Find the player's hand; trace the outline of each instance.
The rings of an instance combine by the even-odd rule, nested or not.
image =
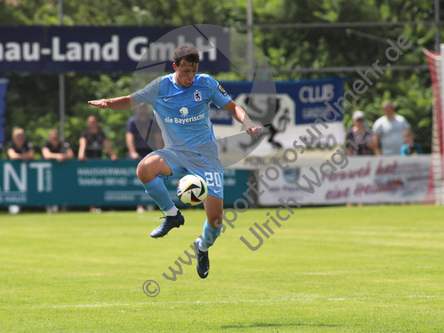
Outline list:
[[[107,109],[108,107],[108,101],[105,99],[100,99],[102,100],[98,100],[88,101],[89,104],[94,106],[101,107],[103,109]]]
[[[113,161],[116,161],[118,158],[116,154],[112,154],[111,156],[111,160]]]
[[[84,156],[79,156],[78,159],[80,161],[86,161],[87,159],[87,157],[83,155]]]
[[[261,127],[254,123],[250,120],[247,120],[243,122],[246,129],[246,131],[250,136],[253,139],[257,139],[259,136],[261,132]]]

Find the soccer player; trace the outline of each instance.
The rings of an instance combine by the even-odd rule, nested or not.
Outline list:
[[[185,220],[172,201],[161,178],[170,176],[179,177],[189,174],[196,174],[205,179],[208,187],[208,195],[204,201],[204,207],[207,218],[204,224],[202,238],[197,238],[194,243],[198,258],[196,267],[199,277],[204,278],[208,277],[209,267],[208,249],[220,234],[222,226],[221,216],[223,212],[223,170],[219,159],[218,148],[209,115],[209,106],[211,101],[225,109],[232,114],[235,120],[243,124],[247,133],[255,140],[259,135],[261,128],[252,122],[244,110],[235,103],[217,81],[207,74],[197,74],[199,62],[199,53],[195,47],[188,45],[180,45],[174,53],[173,63],[174,73],[155,79],[144,88],[130,95],[116,98],[91,101],[87,102],[95,106],[117,110],[124,110],[138,104],[147,103],[152,105],[161,130],[165,145],[163,149],[155,151],[146,156],[138,165],[137,174],[145,189],[165,214],[165,221],[150,234],[152,238],[164,237],[172,228],[183,226]]]

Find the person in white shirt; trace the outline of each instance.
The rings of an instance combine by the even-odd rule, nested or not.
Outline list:
[[[401,146],[403,145],[403,131],[410,128],[409,124],[403,116],[395,114],[395,109],[391,101],[384,101],[382,105],[384,116],[377,119],[373,126],[373,137],[374,151],[376,155],[400,155]],[[381,145],[381,149],[379,149],[379,144]]]

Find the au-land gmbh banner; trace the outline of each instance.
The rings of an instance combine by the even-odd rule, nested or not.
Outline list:
[[[230,35],[229,29],[217,29],[207,25],[204,36],[197,28],[189,26],[178,29],[174,27],[92,27],[42,26],[8,27],[2,26],[0,30],[0,72],[24,71],[29,72],[66,72],[70,71],[81,72],[130,72],[135,71],[138,63],[145,55],[151,62],[160,63],[167,62],[166,69],[172,71],[171,62],[174,50],[180,44],[193,43],[201,52],[200,71],[212,73],[216,72],[229,71],[230,65],[228,60],[229,54],[224,55],[217,48],[229,51]]]
[[[155,204],[145,192],[136,175],[137,161],[131,160],[112,161],[108,160],[90,160],[83,162],[75,160],[56,162],[44,160],[37,160],[26,162],[0,160],[0,206],[16,205],[27,206],[59,205],[80,206],[98,205],[103,206],[133,206],[139,204]],[[247,189],[248,171],[231,169],[224,171],[224,201],[226,205],[232,205],[239,195]],[[183,205],[176,194],[178,178],[164,180],[171,197],[178,207]]]
[[[282,157],[282,152],[288,148],[292,148],[295,140],[301,145],[300,136],[304,137],[306,143],[306,150],[297,163],[307,165],[324,160],[335,150],[337,146],[343,144],[345,135],[342,115],[334,105],[343,94],[344,78],[327,78],[323,79],[280,82],[276,82],[276,94],[270,94],[266,92],[251,94],[253,82],[220,82],[223,87],[237,104],[246,109],[253,121],[263,125],[268,125],[261,122],[262,118],[268,114],[270,108],[275,108],[275,117],[268,132],[258,146],[249,155],[242,159],[244,152],[259,141],[253,141],[248,138],[244,141],[238,141],[234,145],[225,138],[241,133],[243,127],[234,120],[228,112],[212,104],[210,112],[215,134],[219,142],[221,159],[225,161],[224,165],[230,165],[229,160],[240,161],[231,167],[241,169],[254,169],[265,166],[270,165],[272,157]],[[330,111],[326,112],[329,119],[337,118],[325,128],[318,124],[317,128],[321,134],[317,133],[311,126],[317,118],[322,119],[324,113],[327,109],[326,102],[330,103],[341,116],[337,117]],[[311,131],[313,135],[308,134],[307,130]],[[342,108],[342,99],[339,104]]]

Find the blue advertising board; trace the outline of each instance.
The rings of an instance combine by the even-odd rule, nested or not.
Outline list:
[[[273,158],[282,156],[281,150],[293,149],[295,141],[304,143],[306,150],[303,158],[298,159],[297,163],[311,163],[318,160],[324,160],[344,142],[345,135],[342,112],[335,106],[344,93],[344,78],[334,77],[310,80],[275,82],[275,91],[271,91],[268,85],[257,82],[220,82],[223,88],[237,104],[244,109],[252,120],[266,129],[261,135],[261,140],[253,140],[247,135],[240,135],[244,130],[227,111],[212,104],[210,111],[210,116],[220,148],[220,155],[223,166],[238,169],[252,169],[270,165]],[[324,119],[325,114],[328,119],[328,125],[317,125],[316,131],[311,127],[315,121]],[[328,109],[330,104],[336,113]],[[342,99],[338,105],[342,108]]]
[[[194,44],[201,54],[200,71],[212,73],[230,70],[229,54],[230,30],[215,26],[199,25],[198,26],[172,27],[91,27],[69,26],[30,26],[12,27],[4,26],[0,27],[0,72],[26,71],[31,72],[66,72],[70,71],[81,72],[131,72],[136,70],[138,64],[142,59],[150,62],[159,64],[164,63],[167,72],[171,70],[174,49],[179,45],[189,43]]]
[[[292,120],[293,125],[312,124],[314,120],[322,116],[327,107],[323,102],[329,102],[333,105],[338,99],[343,96],[344,82],[344,78],[336,77],[319,79],[291,81],[279,81],[275,82],[276,88],[276,94],[274,98],[279,100],[281,95],[286,95],[291,99],[294,104],[292,108]],[[247,112],[249,108],[254,109],[256,104],[257,113],[267,113],[266,108],[268,104],[259,102],[253,103],[256,96],[260,99],[261,95],[267,95],[265,98],[271,98],[267,94],[267,91],[260,91],[256,82],[240,81],[226,81],[220,83],[234,101],[235,99],[239,105],[244,105]],[[232,118],[224,109],[219,109],[212,103],[211,118],[212,123],[216,125],[232,125]],[[271,105],[276,106],[276,117],[282,109],[288,107],[282,98],[278,104],[272,103]],[[237,99],[244,96],[250,99],[248,103]],[[255,83],[255,96],[251,96],[252,88]],[[343,119],[342,114],[335,120],[341,123]],[[340,104],[342,107],[342,100]]]
[[[155,204],[151,197],[146,194],[136,174],[137,160],[120,160],[116,161],[104,160],[89,160],[82,162],[75,160],[60,162],[45,160],[34,160],[26,162],[4,160],[0,160],[0,206],[16,205],[27,206],[61,205],[78,206],[112,206],[116,207]],[[224,204],[231,206],[240,194],[247,190],[248,171],[232,170],[224,170]],[[179,178],[164,180],[171,197],[177,206],[183,206],[176,193]]]

